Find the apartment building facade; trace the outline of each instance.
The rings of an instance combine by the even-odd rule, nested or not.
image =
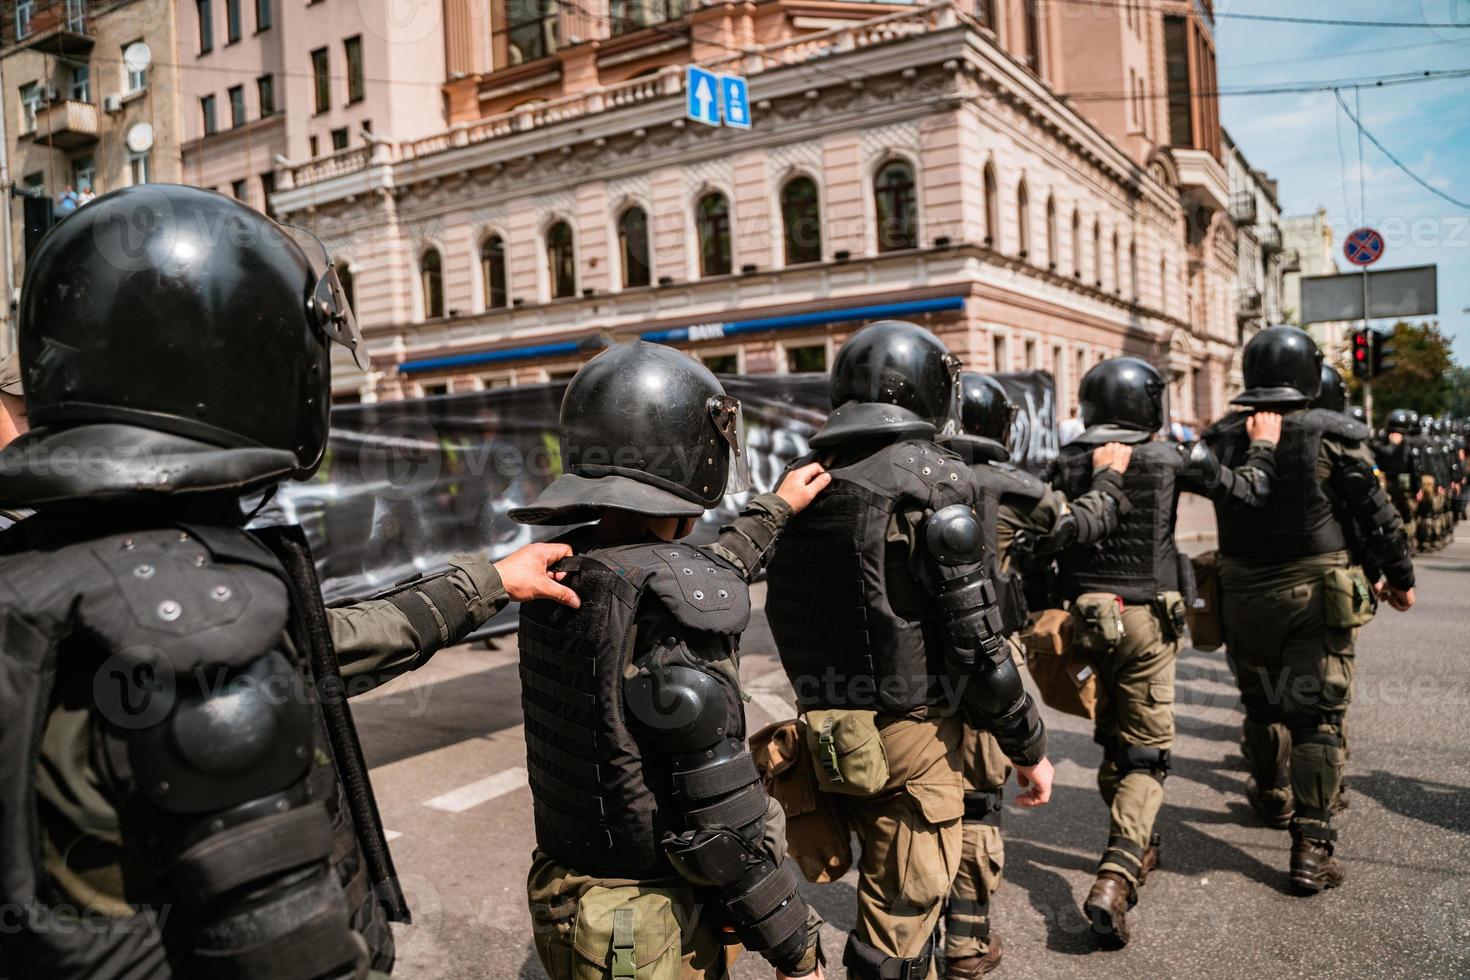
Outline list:
[[[1230,215],[1237,228],[1237,247],[1235,311],[1239,332],[1238,342],[1242,347],[1259,329],[1286,322],[1284,295],[1286,274],[1300,270],[1300,255],[1287,247],[1282,228],[1277,182],[1253,166],[1226,132],[1223,137],[1230,190]]]
[[[1326,208],[1320,208],[1310,214],[1285,217],[1282,221],[1283,239],[1286,249],[1298,257],[1297,268],[1288,272],[1284,277],[1283,298],[1287,319],[1291,322],[1299,322],[1301,314],[1301,279],[1305,277],[1338,274],[1341,270],[1338,263],[1339,247]],[[1344,351],[1351,328],[1346,321],[1331,321],[1304,325],[1331,359]]]

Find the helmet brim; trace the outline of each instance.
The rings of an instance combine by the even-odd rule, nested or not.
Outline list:
[[[667,490],[624,476],[612,474],[593,478],[570,473],[558,477],[527,506],[509,510],[509,517],[522,524],[563,526],[597,520],[605,510],[614,509],[651,517],[700,517],[707,511],[703,505],[679,496]]]
[[[1232,404],[1244,405],[1254,407],[1281,406],[1305,406],[1315,397],[1290,386],[1278,386],[1249,389],[1232,399]]]
[[[810,447],[819,449],[859,440],[911,438],[934,440],[938,433],[936,425],[906,408],[882,402],[850,401],[833,410],[824,425],[809,441]]]

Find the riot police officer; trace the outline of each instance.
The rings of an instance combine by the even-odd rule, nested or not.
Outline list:
[[[1420,495],[1417,502],[1416,517],[1419,550],[1425,552],[1438,551],[1443,545],[1442,501],[1444,482],[1443,452],[1434,435],[1436,420],[1432,415],[1420,415],[1417,431],[1412,440],[1413,449],[1420,461]]]
[[[529,505],[510,512],[521,523],[565,526],[596,520],[561,537],[575,555],[558,566],[583,601],[577,610],[538,601],[522,606],[519,637],[526,741],[537,845],[527,887],[539,956],[550,977],[727,977],[723,942],[735,941],[766,958],[785,977],[821,975],[820,921],[797,892],[797,874],[786,854],[784,813],[766,794],[748,749],[738,668],[738,640],[750,616],[749,580],[764,567],[784,526],[828,481],[818,465],[788,473],[776,493],[762,495],[708,548],[682,542],[706,510],[749,486],[739,405],[701,363],[671,348],[638,342],[606,350],[589,361],[568,384],[560,414],[560,442],[565,471]]]
[[[1105,537],[1117,526],[1120,510],[1128,505],[1121,482],[1133,450],[1118,442],[1094,448],[1092,486],[1088,493],[1072,501],[1031,474],[1009,462],[1012,427],[1018,411],[999,381],[978,372],[961,372],[959,432],[942,443],[969,463],[983,494],[979,514],[986,541],[987,569],[995,586],[1004,635],[1010,639],[1029,622],[1021,562],[1011,560],[1012,553],[1029,562],[1041,559],[1071,544],[1088,545]],[[945,980],[975,980],[999,966],[1002,945],[990,918],[991,897],[1000,884],[1004,868],[1004,844],[1001,832],[1003,789],[1010,776],[1011,766],[991,733],[966,726],[962,762],[965,787],[964,843],[959,869],[945,909]]]
[[[1247,790],[1252,804],[1268,825],[1289,826],[1292,837],[1290,870],[1292,885],[1307,894],[1342,884],[1345,872],[1334,854],[1336,833],[1331,824],[1345,760],[1340,732],[1353,689],[1353,647],[1356,631],[1376,610],[1376,585],[1351,563],[1345,526],[1350,521],[1366,555],[1385,577],[1390,602],[1401,610],[1413,605],[1413,569],[1402,524],[1379,484],[1367,446],[1368,430],[1339,412],[1309,407],[1321,384],[1321,354],[1311,336],[1296,327],[1280,326],[1263,330],[1243,351],[1244,391],[1234,402],[1246,407],[1215,424],[1206,437],[1223,459],[1237,459],[1246,452],[1249,421],[1261,410],[1285,412],[1271,505],[1265,509],[1247,507],[1236,501],[1216,501],[1220,540],[1219,579],[1222,595],[1222,623],[1230,663],[1245,707],[1244,733],[1253,774]]]
[[[809,729],[820,732],[830,794],[863,846],[857,885],[858,913],[842,960],[853,980],[930,975],[935,928],[959,865],[966,807],[961,769],[964,723],[991,732],[1027,791],[1017,803],[1038,806],[1050,797],[1051,767],[1045,756],[1044,727],[1004,640],[981,520],[985,493],[966,461],[935,443],[936,436],[953,425],[959,363],[934,334],[914,324],[886,320],[862,328],[845,343],[835,361],[831,384],[833,412],[810,444],[832,475],[832,485],[806,512],[792,520],[770,569],[767,613],[782,661]]]
[[[1062,451],[1050,470],[1050,482],[1071,497],[1080,496],[1093,478],[1092,451],[1098,446],[1117,441],[1132,446],[1131,460],[1123,476],[1123,490],[1130,504],[1117,529],[1104,544],[1076,544],[1060,553],[1060,593],[1081,618],[1079,642],[1092,653],[1099,683],[1108,696],[1096,719],[1095,741],[1105,750],[1097,782],[1110,811],[1109,837],[1084,909],[1100,943],[1113,948],[1127,944],[1131,935],[1126,915],[1138,901],[1138,890],[1158,861],[1158,838],[1152,830],[1162,804],[1174,733],[1173,695],[1175,663],[1184,634],[1186,602],[1191,600],[1192,567],[1174,546],[1178,496],[1187,491],[1254,508],[1268,495],[1278,418],[1264,414],[1251,422],[1252,445],[1236,469],[1225,467],[1203,443],[1182,444],[1154,440],[1163,425],[1163,379],[1150,363],[1135,357],[1116,357],[1094,366],[1083,378],[1078,391],[1086,430]]]
[[[1406,408],[1397,408],[1388,413],[1384,423],[1384,438],[1372,444],[1373,453],[1389,496],[1405,528],[1407,537],[1412,547],[1417,541],[1417,530],[1416,526],[1418,503],[1423,493],[1421,481],[1421,455],[1415,451],[1414,440],[1419,424],[1418,413]]]
[[[20,927],[4,936],[0,972],[15,978],[223,977],[302,980],[363,976],[392,968],[390,921],[408,921],[343,691],[343,672],[401,670],[456,642],[513,596],[577,600],[546,571],[565,550],[539,544],[499,564],[464,555],[448,573],[410,583],[378,600],[330,612],[323,608],[309,551],[298,527],[246,532],[240,498],[315,472],[326,443],[331,342],[361,351],[361,341],[330,264],[316,262],[266,217],[220,194],[182,187],[149,184],[108,194],[53,230],[30,260],[20,306],[19,348],[33,428],[4,452],[0,504],[34,506],[36,514],[0,535],[0,607],[8,624],[0,651],[0,880],[5,908],[24,910]]]

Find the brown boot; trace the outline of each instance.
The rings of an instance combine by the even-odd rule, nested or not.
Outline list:
[[[947,960],[943,980],[975,980],[992,972],[1000,965],[1002,956],[1000,937],[992,932],[985,953],[975,956]]]
[[[1101,871],[1098,875],[1084,904],[1084,911],[1099,942],[1107,947],[1120,948],[1126,945],[1129,940],[1129,928],[1127,920],[1127,912],[1134,903],[1130,883],[1122,875],[1111,871]]]
[[[1261,821],[1268,827],[1275,829],[1288,829],[1294,816],[1294,802],[1289,792],[1284,799],[1262,791],[1253,777],[1248,777],[1245,792],[1246,798]]]
[[[1340,886],[1345,881],[1345,870],[1342,864],[1334,855],[1332,844],[1332,830],[1315,829],[1307,833],[1293,827],[1290,863],[1292,885],[1301,893],[1312,894]]]

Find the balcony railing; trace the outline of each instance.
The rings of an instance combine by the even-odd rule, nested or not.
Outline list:
[[[610,30],[613,36],[631,33],[663,23],[679,20],[687,14],[690,6],[689,0],[611,0]]]
[[[90,52],[95,42],[89,0],[21,0],[14,5],[11,23],[6,25],[8,36],[4,40],[41,52],[57,55],[84,55]]]
[[[1257,202],[1255,194],[1248,192],[1232,194],[1230,205],[1230,213],[1232,218],[1238,226],[1247,226],[1254,225],[1257,219]]]
[[[98,106],[94,103],[67,99],[53,102],[36,110],[34,129],[28,135],[36,143],[67,150],[94,144],[98,138]]]
[[[1262,295],[1260,291],[1255,289],[1242,289],[1237,292],[1236,303],[1237,317],[1246,319],[1259,316],[1263,308]]]
[[[659,73],[554,99],[455,126],[446,132],[418,140],[378,143],[370,161],[366,154],[349,161],[339,154],[286,167],[279,190],[286,190],[322,182],[368,166],[413,159],[555,125],[594,114],[683,94],[683,69],[669,66]],[[704,63],[713,70],[736,72],[750,76],[848,51],[870,47],[971,22],[948,0],[772,45],[760,45]]]
[[[1301,256],[1299,251],[1295,249],[1282,251],[1281,264],[1282,273],[1293,272],[1299,272],[1301,269]]]
[[[1259,225],[1255,230],[1264,252],[1269,255],[1281,252],[1283,247],[1282,231],[1279,225],[1275,224]]]

